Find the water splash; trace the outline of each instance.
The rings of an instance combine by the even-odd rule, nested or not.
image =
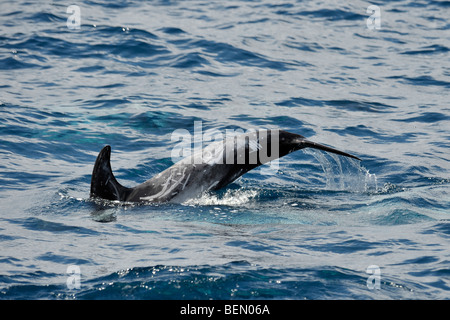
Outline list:
[[[207,193],[202,194],[200,197],[188,200],[183,203],[185,205],[199,205],[203,206],[214,205],[239,206],[245,204],[249,202],[253,199],[260,193],[256,190],[229,189],[222,195]]]
[[[358,160],[344,157],[329,153],[325,153],[310,149],[304,149],[303,152],[311,155],[317,160],[318,160],[325,174],[326,180],[326,189],[330,190],[347,191],[360,193],[371,192],[377,192],[378,186],[377,176],[375,174],[371,174]]]

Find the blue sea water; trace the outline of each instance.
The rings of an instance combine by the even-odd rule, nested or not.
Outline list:
[[[81,27],[73,30],[66,25],[72,14],[66,1],[3,1],[0,9],[0,299],[450,299],[450,94],[450,5],[448,1],[351,1],[347,2],[269,1],[78,1]],[[226,189],[180,204],[134,205],[89,200],[90,177],[97,154],[106,143],[112,146],[112,166],[118,180],[128,187],[141,183],[172,164],[171,152],[178,142],[172,140],[172,132],[183,128],[193,133],[196,120],[206,129],[281,128],[361,157],[362,163],[316,151],[295,152],[279,160],[278,168],[266,167],[248,173]],[[380,7],[379,29],[367,24],[369,4]]]

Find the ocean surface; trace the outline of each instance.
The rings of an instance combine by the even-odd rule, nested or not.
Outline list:
[[[70,9],[68,1],[0,1],[0,299],[450,299],[450,1],[273,1],[98,1],[78,1]],[[127,187],[139,184],[173,164],[171,152],[178,143],[172,133],[180,129],[194,134],[195,123],[201,123],[203,131],[272,128],[287,130],[360,157],[361,162],[312,150],[298,151],[280,159],[277,165],[266,165],[247,174],[222,191],[211,192],[181,204],[136,205],[89,200],[90,180],[95,159],[103,145],[112,145],[112,168],[118,180]]]

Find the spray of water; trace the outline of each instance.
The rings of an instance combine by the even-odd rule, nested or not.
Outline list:
[[[378,183],[376,174],[371,174],[365,167],[361,166],[360,161],[353,159],[340,156],[333,154],[320,152],[312,149],[303,149],[304,153],[312,155],[319,163],[325,173],[326,181],[326,189],[331,190],[346,191],[362,193],[365,192],[376,192],[378,189]]]
[[[189,205],[200,205],[204,206],[213,205],[238,206],[242,205],[250,201],[255,198],[258,194],[258,190],[248,190],[234,189],[230,189],[225,192],[222,196],[218,196],[214,194],[206,193],[197,198],[189,199],[182,204]]]
[[[303,149],[304,152],[313,156],[319,163],[325,175],[326,181],[326,190],[345,191],[358,193],[377,192],[378,186],[377,175],[369,173],[366,168],[362,166],[358,160],[344,157],[337,155],[318,151],[311,149]],[[188,200],[183,204],[187,205],[215,205],[238,206],[248,203],[258,196],[261,190],[254,190],[232,189],[227,191],[221,196],[209,193],[202,194],[200,197]]]

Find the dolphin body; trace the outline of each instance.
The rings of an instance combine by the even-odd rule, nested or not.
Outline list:
[[[186,157],[147,181],[132,188],[122,186],[116,179],[113,174],[110,163],[111,147],[107,145],[100,152],[96,160],[92,174],[90,194],[91,198],[98,198],[128,202],[146,202],[150,203],[173,202],[179,203],[195,197],[208,190],[217,190],[223,188],[247,172],[263,164],[304,148],[313,148],[360,160],[356,157],[347,153],[308,140],[300,135],[281,130],[268,130],[264,129],[229,137],[221,141],[212,143],[202,150]]]

